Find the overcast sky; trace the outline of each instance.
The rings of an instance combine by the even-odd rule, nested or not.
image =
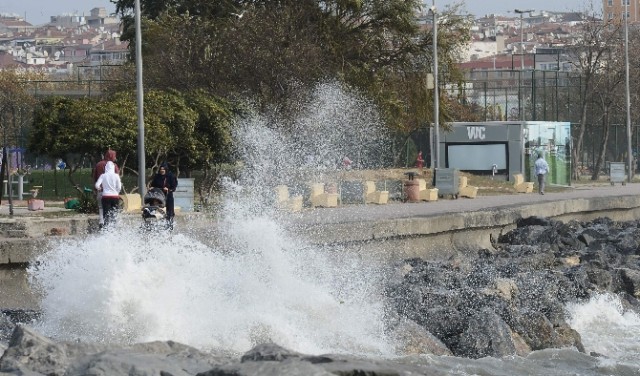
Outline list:
[[[92,8],[99,7],[105,7],[108,13],[115,13],[115,5],[108,0],[0,0],[0,13],[8,13],[17,14],[24,17],[26,16],[26,21],[34,25],[37,25],[48,22],[52,16],[68,13],[75,13],[81,15],[89,15]]]
[[[593,2],[596,11],[601,12],[602,0],[464,0],[468,12],[477,16],[482,16],[488,14],[514,15],[514,9],[519,9],[523,10],[527,9],[555,11],[578,11],[588,9]],[[435,0],[437,8],[443,8],[447,5],[463,2],[460,0]],[[433,0],[425,0],[426,4],[431,5]]]
[[[49,21],[50,16],[66,13],[88,14],[93,7],[105,7],[109,13],[115,12],[115,5],[108,0],[0,0],[0,13],[13,13],[25,16],[27,21],[35,25],[41,24]],[[466,10],[470,13],[479,16],[492,13],[505,15],[513,15],[513,9],[527,9],[561,11],[584,10],[594,1],[596,10],[600,11],[602,0],[466,0]],[[459,2],[462,0],[435,0],[438,8],[443,8],[447,5]],[[431,5],[433,0],[424,0],[427,4]]]

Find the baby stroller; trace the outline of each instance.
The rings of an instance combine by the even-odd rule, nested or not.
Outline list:
[[[144,228],[151,229],[161,227],[158,225],[166,225],[165,219],[166,215],[164,208],[166,198],[163,191],[158,188],[151,188],[145,195],[143,200],[145,205],[142,208],[142,216],[144,223]]]

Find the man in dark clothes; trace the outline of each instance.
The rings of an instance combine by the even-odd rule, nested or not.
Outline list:
[[[169,224],[172,225],[175,214],[174,209],[174,200],[173,193],[177,187],[177,179],[169,170],[168,163],[164,162],[161,165],[158,171],[154,176],[149,187],[161,189],[165,194],[166,198],[165,206],[166,214],[166,218]]]
[[[116,151],[109,149],[105,152],[103,159],[96,164],[92,173],[94,186],[100,176],[105,172],[105,168],[106,164],[110,161],[114,163],[115,167],[115,173],[119,175],[119,166],[115,163],[116,159]],[[99,215],[100,227],[104,226],[104,216],[102,202],[102,191],[98,190],[96,192]]]

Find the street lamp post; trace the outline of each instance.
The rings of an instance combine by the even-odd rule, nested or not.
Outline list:
[[[519,117],[521,121],[525,121],[524,110],[523,97],[521,85],[522,76],[524,69],[524,36],[523,32],[524,28],[523,21],[523,13],[530,13],[534,11],[533,9],[524,9],[526,10],[515,9],[514,12],[520,14],[520,42],[521,64],[521,69],[519,73],[518,97],[519,95],[518,103]]]
[[[135,0],[135,18],[136,40],[136,53],[135,60],[136,64],[137,102],[138,130],[137,148],[139,177],[138,176],[139,191],[142,199],[144,200],[144,196],[146,192],[146,171],[145,148],[144,144],[145,138],[144,131],[144,103],[142,69],[142,51],[141,47],[142,43],[141,26],[141,15],[140,0]]]
[[[628,163],[628,182],[631,182],[634,169],[633,163],[632,146],[631,120],[630,107],[630,98],[629,75],[629,56],[628,43],[629,45],[628,36],[628,23],[629,1],[625,0],[625,11],[624,15],[625,27],[625,74],[626,118],[627,145]]]
[[[524,30],[523,23],[523,14],[526,13],[531,13],[535,11],[532,9],[524,9],[526,10],[515,9],[514,12],[520,14],[520,38],[521,66],[521,70],[524,70],[524,47],[523,28]]]
[[[435,0],[432,0],[432,5],[430,9],[433,17],[433,65],[434,87],[434,159],[434,168],[439,168],[440,166],[439,124],[439,95],[438,72],[437,38],[437,9],[435,4]]]

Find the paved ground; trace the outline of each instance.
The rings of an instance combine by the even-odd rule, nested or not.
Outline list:
[[[544,195],[540,195],[536,193],[512,195],[478,196],[474,199],[463,198],[455,199],[444,198],[434,202],[409,203],[395,202],[385,205],[348,205],[337,208],[306,209],[301,213],[295,214],[296,220],[305,223],[337,223],[354,222],[366,220],[429,216],[453,212],[476,211],[494,207],[500,207],[579,198],[636,195],[640,195],[640,183],[632,183],[625,185],[609,185],[581,186],[561,192],[550,192]],[[13,216],[55,216],[55,212],[70,212],[62,207],[62,203],[58,201],[54,204],[45,202],[45,209],[41,211],[29,211],[26,202],[13,200]],[[0,204],[0,218],[8,218],[10,208],[7,200],[3,199]]]
[[[430,216],[446,213],[470,211],[480,211],[484,209],[496,207],[514,206],[539,202],[547,202],[570,199],[633,195],[640,195],[640,182],[624,185],[614,185],[582,186],[561,192],[551,192],[541,196],[537,193],[511,195],[479,196],[474,199],[463,198],[453,199],[440,199],[434,202],[408,203],[393,203],[386,205],[353,205],[337,208],[325,208],[305,211],[299,214],[297,220],[303,223],[342,223],[355,222],[367,220]]]
[[[45,201],[45,206],[44,210],[32,211],[28,210],[28,204],[26,200],[13,200],[10,207],[10,205],[7,198],[3,198],[0,204],[0,217],[9,217],[11,209],[13,210],[13,216],[19,217],[20,216],[40,216],[44,213],[66,212],[70,211],[63,208],[63,203],[61,202],[49,203]]]

